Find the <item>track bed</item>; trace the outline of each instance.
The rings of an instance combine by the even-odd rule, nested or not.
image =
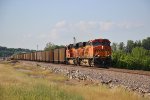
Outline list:
[[[23,61],[19,61],[22,63],[26,65],[32,65],[36,66],[38,65],[44,68],[48,68],[48,69],[52,70],[57,73],[63,73],[63,74],[68,76],[68,77],[77,79],[82,80],[89,80],[94,81],[100,83],[109,85],[110,87],[114,87],[120,85],[128,89],[139,92],[140,93],[148,95],[150,94],[150,72],[146,71],[137,71],[139,70],[132,71],[134,70],[119,69],[109,68],[109,69],[93,67],[79,66],[70,65],[60,64],[56,64],[41,62]]]

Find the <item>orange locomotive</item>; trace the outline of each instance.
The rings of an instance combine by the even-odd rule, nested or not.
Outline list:
[[[87,64],[91,66],[94,66],[95,64],[104,65],[102,66],[109,65],[110,65],[111,61],[111,50],[110,41],[107,39],[94,39],[96,40],[92,40],[87,42],[80,42],[76,44],[69,44],[71,45],[67,46],[66,51],[66,63],[70,62],[71,59],[75,65]]]
[[[75,65],[77,63],[75,62],[77,57],[77,52],[75,46],[76,45],[71,44],[67,46],[66,49],[66,64],[70,64],[69,63],[70,60],[74,62]]]

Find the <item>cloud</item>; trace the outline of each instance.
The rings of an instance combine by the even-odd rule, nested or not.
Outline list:
[[[67,32],[67,27],[68,27],[70,26],[66,24],[68,23],[64,20],[63,21],[57,22],[53,27],[49,33],[49,38],[53,39],[53,40],[58,38],[59,36],[59,34],[61,34],[65,32]]]
[[[72,41],[72,37],[76,36],[79,40],[77,41],[82,41],[91,39],[91,37],[94,38],[98,38],[96,37],[102,35],[104,33],[109,33],[115,30],[122,30],[122,31],[134,28],[138,28],[142,26],[142,24],[137,22],[130,22],[126,21],[122,22],[104,21],[83,21],[73,22],[69,22],[65,20],[61,20],[63,21],[59,21],[55,24],[53,26],[49,32],[43,34],[45,35],[39,35],[39,37],[48,41],[56,42],[64,44],[66,44],[69,42],[67,41]],[[99,34],[100,32],[100,35]]]
[[[50,34],[55,34],[56,32],[56,34],[60,33],[61,35],[61,32],[68,32],[66,33],[71,32],[77,32],[84,33],[88,32],[103,31],[103,32],[108,31],[112,28],[113,24],[112,22],[108,22],[107,20],[107,22],[103,22],[89,21],[82,21],[71,23],[68,22],[64,20],[63,21],[57,22],[52,29],[51,28]]]
[[[111,30],[114,24],[115,23],[109,21],[107,22],[100,22],[100,30],[103,31],[107,31]]]
[[[67,23],[64,19],[63,21],[57,22],[55,26],[55,28],[64,28],[64,25],[65,27]]]
[[[103,33],[101,32],[108,32],[112,30],[112,29],[116,29],[116,30],[120,29],[124,29],[124,30],[128,29],[137,28],[141,27],[143,24],[135,22],[127,22],[129,21],[120,22],[104,21],[85,21],[71,22],[73,23],[69,22],[68,22],[64,20],[57,22],[53,27],[50,32],[49,34],[53,36],[58,36],[60,34],[64,33],[64,32],[68,33],[79,32],[80,34],[83,33],[90,33],[88,32],[92,33],[97,32]],[[54,35],[54,34],[58,34],[58,35]]]
[[[135,22],[127,22],[129,21],[120,22],[104,21],[86,21],[70,22],[65,21],[67,20],[63,20],[58,22],[50,29],[50,31],[44,35],[39,35],[41,38],[46,37],[51,38],[52,40],[60,38],[60,36],[64,35],[65,34],[70,35],[68,34],[75,33],[80,34],[80,36],[84,35],[88,33],[100,33],[111,32],[113,30],[126,30],[136,28],[142,27],[143,25],[143,24]]]
[[[116,26],[119,28],[124,29],[128,29],[139,28],[143,26],[143,23],[135,22],[124,21],[124,22],[117,23]]]
[[[44,48],[46,44],[46,43],[51,42],[55,44],[61,45],[65,45],[68,44],[73,43],[73,37],[76,37],[77,41],[78,42],[82,41],[86,41],[97,38],[109,38],[114,31],[114,34],[112,35],[116,35],[116,31],[119,30],[121,30],[117,32],[133,29],[134,30],[143,26],[143,24],[137,22],[133,22],[125,21],[121,22],[105,21],[83,21],[71,22],[65,20],[59,21],[56,23],[50,28],[49,27],[49,31],[36,33],[29,34],[31,33],[24,34],[23,40],[27,39],[28,37],[28,41],[36,40],[31,44],[34,45],[34,46],[38,44],[40,48]],[[122,34],[121,32],[120,34]],[[25,43],[24,41],[23,42],[24,43]]]
[[[92,21],[80,21],[78,22],[73,24],[72,26],[74,26],[74,29],[78,30],[82,32],[85,32],[98,29],[99,27],[98,28],[99,24],[99,23]]]

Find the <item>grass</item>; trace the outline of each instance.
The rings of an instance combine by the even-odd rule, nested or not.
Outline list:
[[[69,80],[65,77],[62,75],[55,74],[48,70],[41,69],[40,67],[32,66],[26,66],[18,63],[13,65],[9,63],[4,63],[0,64],[0,100],[148,100],[148,98],[144,98],[132,92],[130,92],[120,87],[121,88],[115,88],[111,89],[106,86],[102,85],[99,85],[89,84],[89,82],[85,81],[78,82],[77,80]]]
[[[9,65],[0,64],[0,100],[81,100],[83,99],[82,96],[75,94],[70,93],[65,91],[65,90],[60,89],[58,85],[56,85],[56,83],[51,82],[48,80],[46,80],[51,78],[36,78],[29,77],[28,72],[18,72],[16,69],[23,67],[19,65],[14,66],[14,68],[13,68]],[[51,74],[47,72],[49,71],[43,71],[40,69],[35,69],[31,71],[33,71],[33,73],[30,72],[30,74],[35,74],[35,73],[39,75],[45,75]],[[59,78],[59,79],[63,80],[63,78],[64,77],[60,76],[58,77],[62,77],[62,78]],[[27,67],[24,68],[27,69]],[[39,71],[41,70],[41,73]],[[57,76],[56,74],[55,78]],[[53,81],[53,78],[50,79],[52,79]]]
[[[64,90],[60,90],[57,86],[49,85],[49,86],[42,83],[37,83],[39,84],[35,84],[30,86],[29,87],[25,85],[21,86],[17,86],[13,85],[15,86],[4,87],[0,86],[1,91],[0,98],[2,100],[82,100],[82,97],[80,96],[65,92]]]

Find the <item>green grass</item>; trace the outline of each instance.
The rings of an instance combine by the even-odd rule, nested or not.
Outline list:
[[[14,68],[22,68],[21,67],[20,65],[13,66],[15,67],[13,68],[8,65],[0,64],[0,100],[83,100],[83,97],[78,94],[76,94],[70,93],[58,87],[60,86],[55,83],[49,81],[49,80],[54,80],[53,78],[57,77],[56,80],[60,79],[61,81],[66,78],[60,75],[58,78],[57,75],[54,75],[50,72],[39,69],[30,70],[34,72],[29,74],[35,74],[41,75],[52,74],[52,76],[56,76],[52,78],[47,77],[43,78],[35,78],[37,79],[28,76],[29,73],[25,72],[24,73],[16,71]],[[27,68],[28,67],[24,68],[27,69]],[[46,79],[50,79],[48,80]]]
[[[111,89],[106,86],[100,85],[95,85],[90,82],[86,81],[83,81],[79,82],[76,80],[69,80],[65,77],[62,75],[55,74],[48,70],[45,70],[40,68],[36,66],[27,66],[20,64],[16,64],[12,66],[12,64],[6,63],[2,63],[4,64],[0,64],[0,100],[148,100],[148,98],[144,98],[132,92],[127,91],[123,88],[117,88]],[[37,77],[31,77],[33,76],[39,76]],[[18,70],[18,69],[22,69],[23,70]]]
[[[83,98],[81,96],[74,94],[69,93],[63,90],[61,90],[56,86],[50,85],[48,86],[44,84],[40,83],[34,85],[27,87],[29,86],[17,86],[15,85],[6,87],[3,85],[4,86],[0,86],[0,100],[83,100]]]

